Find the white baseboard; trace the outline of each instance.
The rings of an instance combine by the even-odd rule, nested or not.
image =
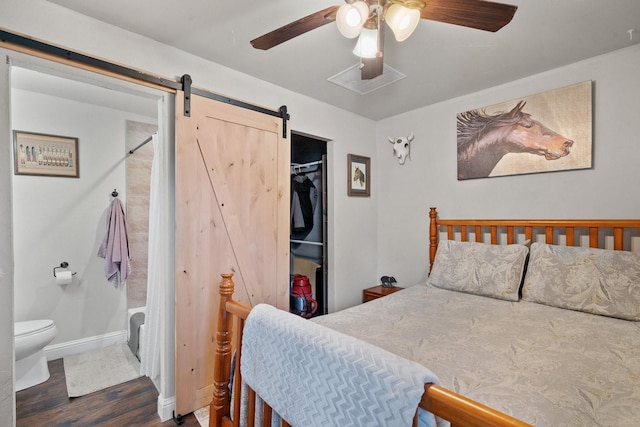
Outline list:
[[[115,344],[127,342],[127,330],[119,331],[95,336],[67,342],[50,345],[45,347],[44,350],[47,361],[59,359],[71,355],[106,347]]]
[[[158,414],[162,422],[166,421],[173,418],[175,409],[175,395],[165,399],[162,395],[158,395]]]

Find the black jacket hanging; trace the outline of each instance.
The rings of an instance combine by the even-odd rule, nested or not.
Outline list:
[[[316,188],[310,179],[304,175],[293,175],[291,182],[291,193],[292,197],[291,214],[291,229],[292,233],[301,233],[309,231],[313,228],[314,223],[313,218],[313,214],[317,203],[318,193]]]

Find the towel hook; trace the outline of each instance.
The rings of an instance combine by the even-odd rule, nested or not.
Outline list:
[[[115,188],[111,194],[112,197],[117,197],[118,195],[118,193],[116,189]]]

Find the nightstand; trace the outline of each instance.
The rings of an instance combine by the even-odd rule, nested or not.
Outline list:
[[[405,288],[395,286],[393,287],[384,287],[380,285],[363,290],[363,303],[385,296],[401,290]]]

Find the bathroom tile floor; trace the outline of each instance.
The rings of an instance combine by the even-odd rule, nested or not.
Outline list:
[[[173,419],[162,423],[157,416],[157,401],[158,393],[149,378],[144,377],[76,398],[68,398],[62,358],[49,362],[50,378],[44,383],[16,393],[16,427],[63,426],[76,426],[80,427],[99,426],[108,426],[165,427],[178,425]],[[192,413],[183,418],[183,427],[199,427],[199,423]]]

